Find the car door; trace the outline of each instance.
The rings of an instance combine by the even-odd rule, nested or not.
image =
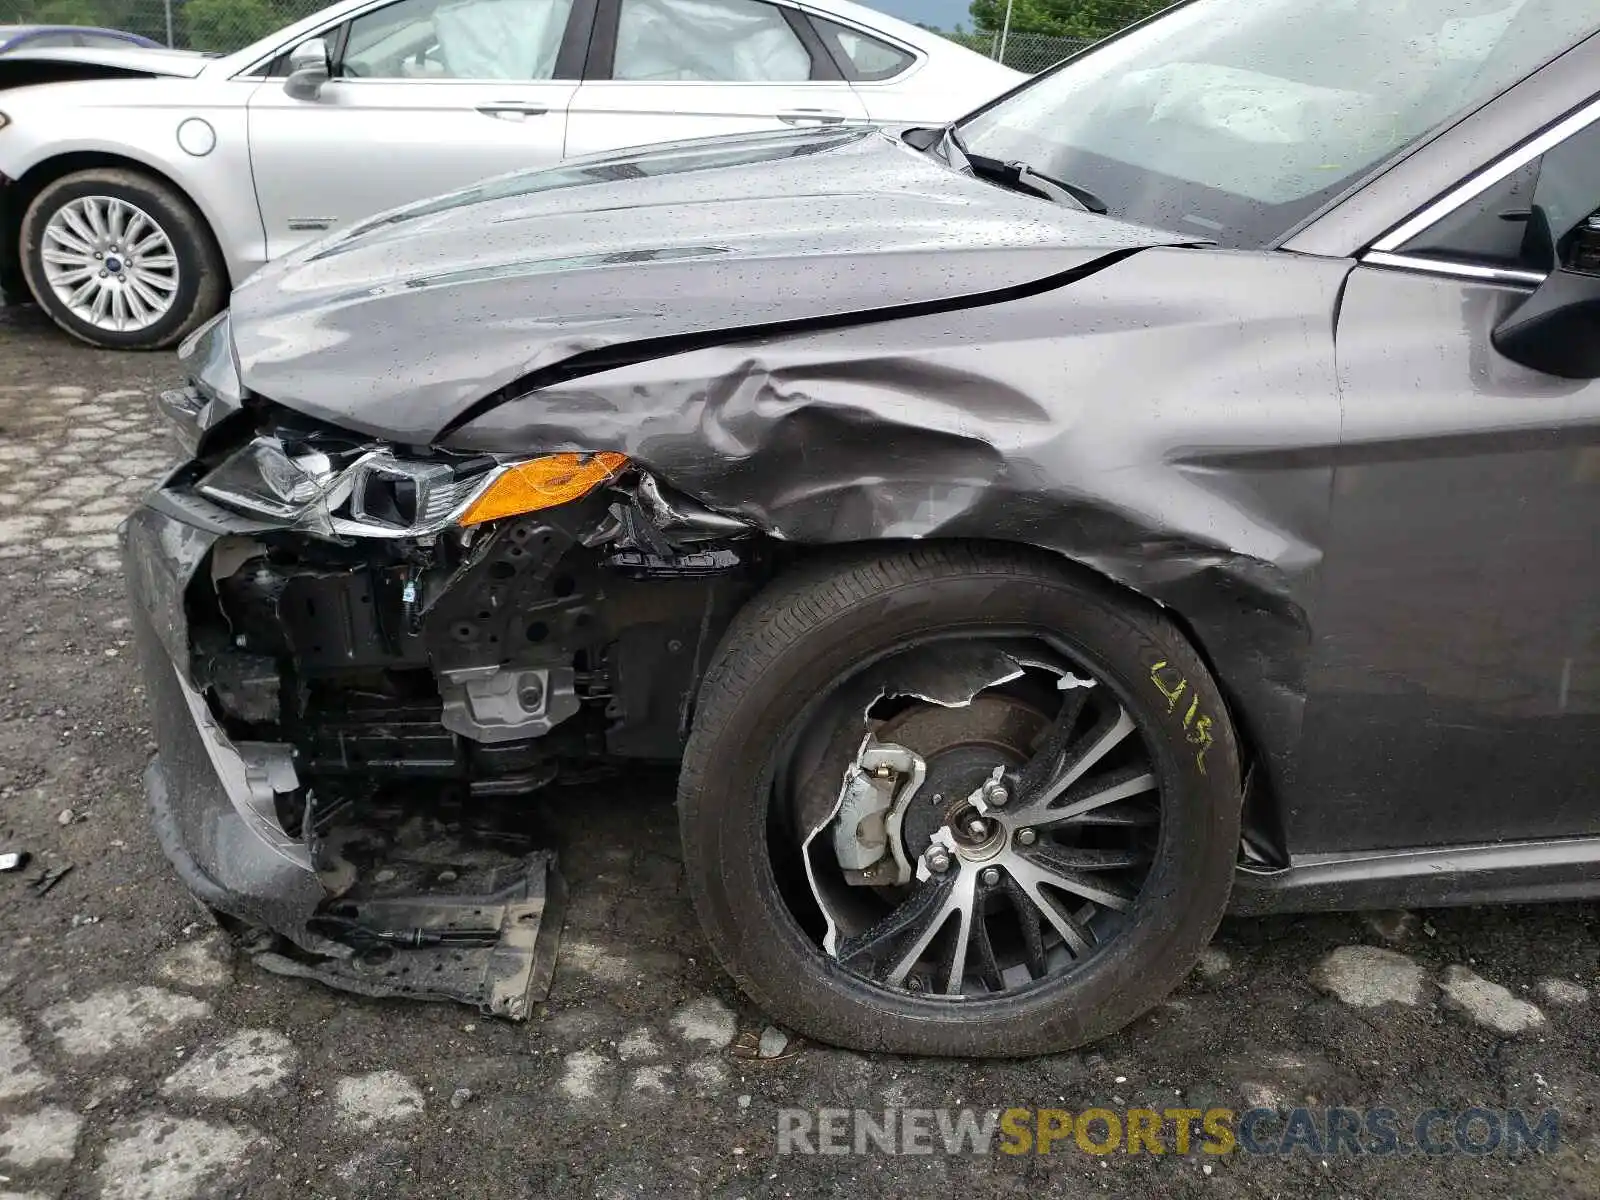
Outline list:
[[[793,7],[754,0],[601,0],[595,36],[584,81],[572,105],[567,142],[568,155],[698,137],[840,123],[867,119],[866,109],[802,13]]]
[[[1349,278],[1335,330],[1344,422],[1306,717],[1303,786],[1292,818],[1299,843],[1326,851],[1600,834],[1594,775],[1600,760],[1600,381],[1560,377],[1512,360],[1496,348],[1495,332],[1560,262],[1600,274],[1600,102],[1593,102],[1375,244]]]
[[[330,78],[314,99],[299,99],[285,92],[281,79],[268,79],[249,102],[249,134],[252,168],[270,259],[305,240],[383,210],[513,170],[553,165],[563,156],[568,106],[576,87],[592,6],[589,0],[399,0],[361,13],[325,34],[332,54]]]

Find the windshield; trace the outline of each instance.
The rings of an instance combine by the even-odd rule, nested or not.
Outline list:
[[[1243,248],[1270,244],[1371,168],[1441,125],[1469,112],[1600,27],[1599,0],[1195,0],[1061,68],[961,125],[961,141],[974,153],[1007,162],[1023,161],[1042,174],[1077,185],[1104,199],[1115,216]]]

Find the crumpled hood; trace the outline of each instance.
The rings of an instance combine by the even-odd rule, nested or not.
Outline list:
[[[426,443],[476,401],[538,383],[538,373],[580,354],[637,343],[715,335],[773,336],[788,324],[881,316],[996,293],[1082,268],[1113,252],[1180,240],[1166,234],[1036,200],[963,175],[875,128],[845,127],[686,142],[585,160],[554,169],[510,176],[379,216],[270,264],[234,292],[231,326],[243,384],[257,394],[315,416],[401,442]]]

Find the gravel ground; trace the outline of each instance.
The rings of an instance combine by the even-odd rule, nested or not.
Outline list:
[[[147,830],[138,776],[152,748],[128,635],[114,544],[116,522],[168,457],[145,400],[175,377],[170,357],[106,354],[74,345],[26,309],[0,320],[0,848],[32,851],[30,869],[0,876],[0,1198],[414,1197],[940,1195],[1210,1196],[1600,1197],[1598,909],[1595,905],[1231,921],[1180,993],[1129,1030],[1085,1052],[1017,1062],[930,1062],[858,1055],[793,1041],[771,1060],[736,1053],[767,1024],[707,958],[682,886],[669,787],[658,780],[593,799],[543,804],[573,897],[551,998],[526,1025],[502,1024],[456,1006],[363,1000],[265,974],[235,956],[178,885]],[[779,1155],[780,1109],[851,1108],[1195,1108],[1392,1107],[1403,1126],[1431,1107],[1560,1110],[1560,1146],[1536,1156],[1089,1155],[1064,1142],[1053,1155]],[[44,867],[74,867],[42,897],[32,884]]]

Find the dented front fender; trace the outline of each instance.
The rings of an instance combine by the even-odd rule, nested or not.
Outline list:
[[[716,510],[736,514],[776,539],[821,546],[901,538],[967,538],[1027,543],[1082,564],[1176,612],[1210,656],[1273,780],[1288,778],[1298,746],[1310,628],[1325,537],[1340,424],[1333,337],[1334,312],[1349,262],[1276,254],[1150,248],[1062,287],[995,304],[692,350],[554,384],[492,408],[451,435],[452,448],[495,451],[615,449]],[[1224,260],[1231,283],[1224,294],[1214,286]]]

